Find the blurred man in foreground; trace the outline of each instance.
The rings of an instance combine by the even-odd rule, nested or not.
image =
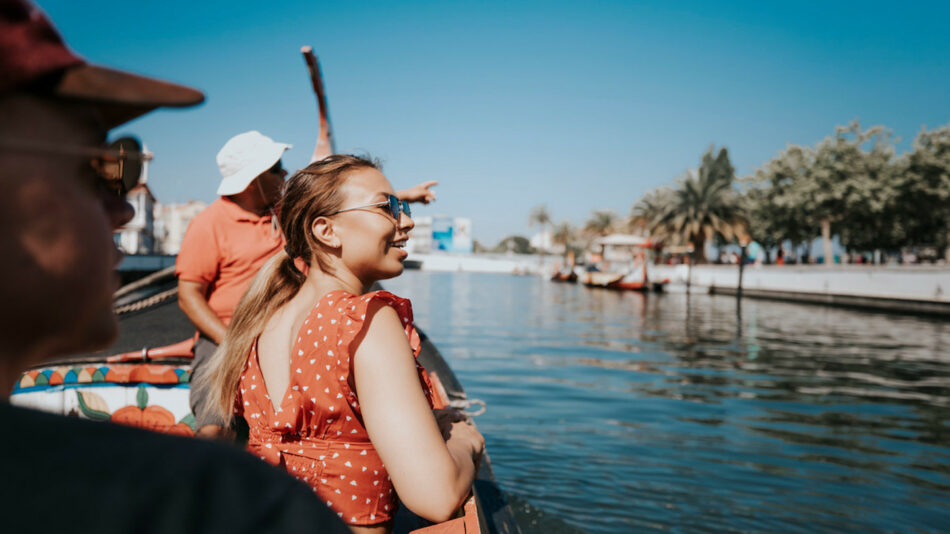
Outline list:
[[[337,518],[302,484],[239,450],[207,442],[160,435],[137,429],[48,414],[9,405],[9,388],[24,369],[54,357],[102,348],[115,338],[117,331],[111,296],[119,283],[115,269],[121,258],[112,241],[112,231],[130,220],[134,212],[123,196],[130,180],[123,180],[122,166],[139,154],[120,155],[104,146],[107,130],[161,106],[185,107],[200,103],[204,96],[189,88],[88,64],[68,50],[43,14],[22,0],[0,0],[0,294],[4,303],[0,315],[0,422],[4,437],[0,443],[0,530],[11,532],[347,532]]]

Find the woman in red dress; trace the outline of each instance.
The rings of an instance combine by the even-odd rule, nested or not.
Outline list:
[[[384,291],[369,292],[374,282],[400,275],[407,252],[403,248],[413,227],[407,204],[395,198],[392,187],[373,161],[351,156],[332,156],[298,171],[287,183],[278,218],[286,240],[286,253],[273,258],[258,274],[237,309],[224,342],[197,381],[205,381],[215,397],[208,407],[230,420],[236,414],[244,417],[250,426],[248,448],[264,460],[283,467],[303,481],[356,532],[389,533],[398,500],[419,516],[435,521],[448,520],[468,494],[485,441],[474,428],[460,421],[445,421],[449,437],[445,440],[433,413],[427,373],[415,360],[419,346],[409,301]]]

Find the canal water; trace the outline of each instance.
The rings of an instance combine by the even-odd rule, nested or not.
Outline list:
[[[460,378],[469,395],[487,401],[488,411],[477,418],[498,478],[525,533],[619,533],[649,531],[712,532],[877,532],[950,530],[950,327],[943,320],[746,299],[706,295],[621,293],[519,276],[409,271],[384,286],[412,300],[418,325],[431,337]]]

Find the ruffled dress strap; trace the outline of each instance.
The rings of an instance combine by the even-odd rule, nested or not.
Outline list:
[[[344,315],[340,330],[340,341],[343,347],[347,347],[346,353],[352,355],[354,350],[353,343],[363,329],[367,310],[372,303],[379,303],[390,307],[395,310],[403,326],[413,353],[420,383],[430,407],[434,407],[435,396],[430,377],[425,369],[417,359],[421,350],[421,339],[413,323],[413,315],[410,301],[383,290],[379,290],[362,295],[349,295],[339,310]],[[358,402],[353,394],[354,408],[358,409]]]

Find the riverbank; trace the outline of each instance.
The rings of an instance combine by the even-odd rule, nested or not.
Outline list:
[[[487,273],[528,274],[549,273],[563,260],[558,256],[550,255],[544,256],[508,254],[470,254],[443,252],[431,253],[410,253],[406,264],[423,271],[440,272],[472,272]]]
[[[744,297],[830,305],[897,312],[950,316],[950,266],[940,265],[884,266],[851,265],[746,266],[743,271],[742,290]],[[407,260],[407,267],[432,272],[466,272],[549,276],[564,260],[557,255],[471,254],[436,252],[424,254],[412,253]],[[687,277],[691,276],[691,290],[715,294],[736,295],[739,284],[739,268],[734,265],[696,265],[690,275],[687,266],[650,265],[650,279],[670,279],[669,292],[685,291]],[[174,256],[146,256],[128,255],[119,268],[128,281],[138,278],[143,274],[174,263]]]
[[[744,297],[759,298],[882,310],[905,313],[918,313],[950,316],[950,266],[880,266],[838,265],[830,266],[808,265],[804,266],[748,266],[743,270],[742,293]],[[713,294],[736,295],[739,285],[739,268],[734,265],[699,265],[692,268],[691,281],[693,290],[699,288]],[[672,284],[685,287],[689,270],[686,266],[655,266],[653,277],[669,277]]]

